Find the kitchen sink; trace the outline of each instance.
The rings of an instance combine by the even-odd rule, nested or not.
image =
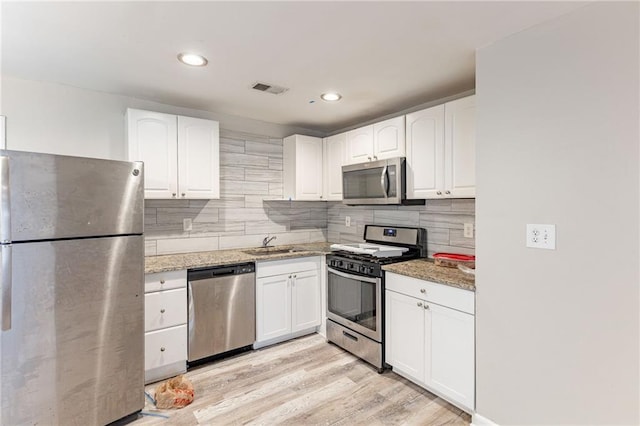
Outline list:
[[[288,247],[262,247],[243,250],[244,253],[251,255],[255,255],[262,256],[278,254],[291,253],[298,251],[292,247]]]

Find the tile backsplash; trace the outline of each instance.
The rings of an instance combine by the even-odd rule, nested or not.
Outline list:
[[[266,235],[276,236],[275,244],[296,244],[321,241],[338,242],[362,242],[365,223],[404,226],[420,226],[426,228],[429,254],[441,251],[475,254],[475,238],[463,238],[463,223],[475,223],[475,199],[426,200],[426,206],[346,206],[339,202],[309,202],[280,200],[283,194],[283,159],[282,140],[222,130],[220,140],[220,172],[221,198],[217,200],[145,200],[145,255],[156,255],[259,246]],[[192,220],[192,231],[183,231],[183,221],[186,217]],[[345,227],[345,216],[351,217],[351,227]]]

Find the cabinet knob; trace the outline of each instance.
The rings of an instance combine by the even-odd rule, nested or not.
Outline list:
[[[372,157],[369,156],[367,157],[369,162],[370,161],[372,160]]]
[[[321,195],[318,197],[321,199],[324,197]]]
[[[429,309],[429,305],[425,304],[424,307],[425,310],[428,310]]]
[[[165,309],[163,307],[160,311],[161,314],[165,313]]]
[[[437,195],[442,195],[442,191],[437,191]]]
[[[160,279],[160,284],[165,284],[165,280],[163,278],[161,281]]]
[[[445,194],[449,195],[452,193],[448,190],[444,192],[446,193]]]
[[[375,159],[373,160],[378,160],[378,157],[376,156],[372,157]]]
[[[291,279],[292,277],[292,275],[288,275],[290,276],[287,278]]]
[[[181,196],[184,197],[186,196],[186,193],[182,193]]]
[[[293,277],[294,279],[297,278],[297,275],[294,275]]]
[[[423,305],[422,302],[417,302],[417,306],[420,307],[424,306]]]
[[[426,289],[422,288],[421,287],[420,292],[424,294],[425,292],[426,294]]]
[[[174,197],[175,198],[177,194],[176,193],[172,193],[172,197]]]
[[[161,347],[160,350],[162,352],[166,351],[165,350],[165,347]]]

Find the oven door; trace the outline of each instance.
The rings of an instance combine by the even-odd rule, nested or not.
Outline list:
[[[327,317],[336,322],[378,342],[382,342],[382,325],[381,294],[382,278],[367,277],[345,273],[328,267],[328,275],[327,288],[328,292],[327,305]]]

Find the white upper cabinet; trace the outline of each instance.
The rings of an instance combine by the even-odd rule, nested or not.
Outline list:
[[[178,146],[179,174],[178,179],[180,196],[185,198],[216,199],[220,197],[219,182],[219,122],[209,120],[178,116]]]
[[[145,178],[145,198],[165,199],[170,198],[199,198],[206,199],[219,198],[219,131],[218,122],[134,109],[127,109],[128,145],[128,157],[130,161],[143,161]]]
[[[407,199],[418,199],[437,198],[444,185],[444,104],[406,115],[406,151],[407,155],[406,170],[406,181]]]
[[[140,110],[128,109],[127,113],[128,131],[128,157],[130,161],[144,161],[145,198],[176,198],[178,191],[177,152],[177,120],[175,115],[166,114]]]
[[[293,200],[323,200],[323,142],[321,138],[301,135],[293,135],[283,139],[283,165],[284,185],[283,198]]]
[[[445,191],[450,191],[450,197],[469,198],[475,197],[475,151],[476,129],[476,110],[475,95],[450,102],[445,104]]]
[[[324,146],[324,199],[330,201],[341,201],[343,197],[342,194],[342,167],[346,161],[346,133],[342,133],[334,136],[328,137],[323,140]]]
[[[407,199],[455,198],[475,198],[475,96],[471,96],[406,115],[407,177]]]
[[[347,146],[347,164],[354,164],[372,161],[374,156],[373,141],[374,138],[373,127],[374,126],[370,125],[346,132]]]
[[[396,157],[405,157],[405,116],[400,116],[377,123],[373,124],[374,138],[374,143],[373,147],[374,159],[384,159]]]
[[[347,153],[346,164],[354,164],[396,157],[401,157],[405,156],[405,116],[400,116],[356,129],[346,133],[347,143]]]

